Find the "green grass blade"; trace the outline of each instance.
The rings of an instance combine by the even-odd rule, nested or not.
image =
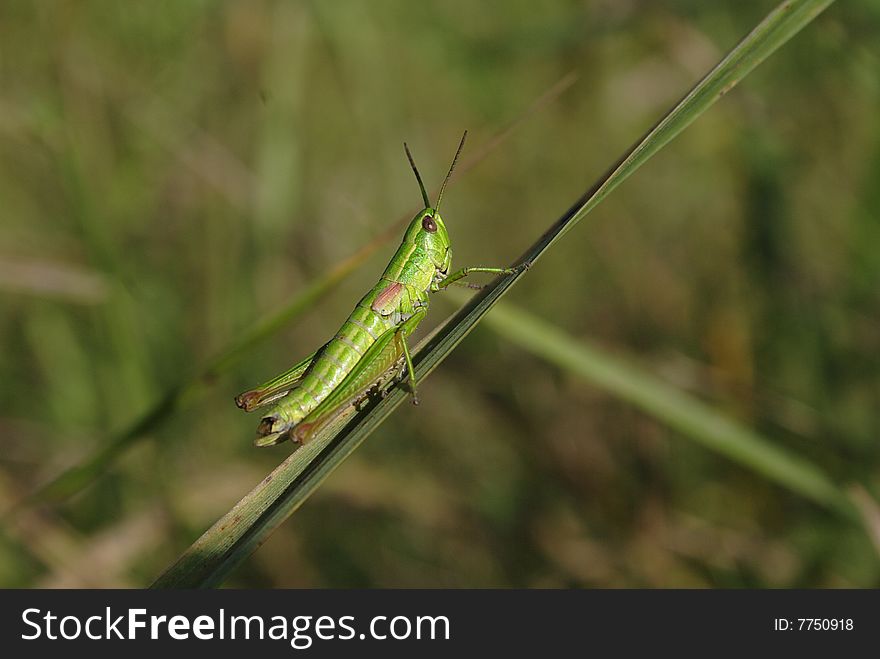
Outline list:
[[[406,387],[395,386],[386,397],[371,402],[360,412],[350,412],[323,430],[310,442],[297,450],[210,528],[159,577],[152,588],[187,588],[212,587],[221,584],[226,576],[264,541],[272,531],[293,513],[314,491],[384,420],[399,405],[411,397]],[[441,336],[449,333],[450,325],[448,321],[422,342],[413,358],[417,380],[421,380],[435,368],[451,348],[443,352],[430,346],[448,346]]]
[[[791,0],[778,6],[576,202],[517,262],[522,266],[515,274],[499,277],[471,300],[421,345],[414,359],[416,377],[421,379],[437,366],[545,250],[653,155],[735,85],[756,66],[818,15],[833,0]],[[203,535],[153,585],[168,588],[216,586],[319,486],[318,485],[409,395],[396,386],[388,396],[356,414],[341,431],[327,431],[292,456]]]
[[[617,357],[573,338],[558,328],[508,304],[498,306],[485,322],[500,335],[536,355],[632,404],[696,442],[748,468],[799,495],[854,520],[860,519],[848,496],[832,482],[828,475],[815,465],[776,445],[770,440],[718,412],[708,405]]]
[[[352,410],[316,435],[309,443],[298,449],[209,529],[160,576],[152,588],[183,588],[212,587],[220,584],[226,576],[264,541],[269,534],[301,505],[334,469],[340,465],[382,422],[393,410],[411,396],[404,387],[394,387],[385,398],[372,401],[361,411],[356,413]],[[430,358],[431,352],[424,349],[439,332],[423,341],[413,359],[417,380],[428,374],[440,360]]]
[[[332,433],[323,433],[308,444],[297,450],[274,470],[255,488],[209,529],[153,584],[152,588],[206,588],[219,585],[231,569],[245,558],[290,514],[300,505],[310,491],[320,483],[341,460],[316,459],[324,453],[333,449],[327,445],[332,441]]]

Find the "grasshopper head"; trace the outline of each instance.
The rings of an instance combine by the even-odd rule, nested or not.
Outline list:
[[[451,165],[440,189],[436,205],[432,207],[420,175],[408,147],[404,144],[406,153],[419,185],[425,205],[424,209],[415,215],[408,228],[405,239],[424,249],[430,256],[436,268],[444,273],[448,271],[451,260],[451,253],[449,237],[444,223],[439,213],[439,209],[445,187],[449,181],[464,144],[467,134],[465,130]]]
[[[449,235],[440,214],[433,208],[427,207],[415,215],[407,230],[405,239],[423,249],[430,256],[434,266],[443,271],[447,268],[451,255]]]

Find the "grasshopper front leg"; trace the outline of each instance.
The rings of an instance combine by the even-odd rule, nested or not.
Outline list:
[[[466,267],[454,272],[446,277],[442,280],[431,285],[431,291],[440,291],[453,284],[464,285],[470,288],[482,289],[484,285],[474,284],[459,284],[460,280],[474,273],[507,274],[512,274],[518,271],[516,268],[505,268],[483,267]]]

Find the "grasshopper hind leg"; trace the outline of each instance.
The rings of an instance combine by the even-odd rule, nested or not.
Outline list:
[[[287,396],[293,388],[297,386],[327,344],[296,364],[287,371],[254,389],[235,396],[235,402],[237,406],[245,411],[250,412],[260,407],[266,406]]]
[[[358,364],[322,403],[308,414],[296,427],[291,429],[291,438],[301,443],[305,443],[319,431],[333,421],[347,408],[360,402],[363,396],[369,396],[371,391],[383,397],[387,390],[397,382],[397,374],[409,371],[406,357],[408,352],[405,341],[425,316],[426,310],[422,307],[400,325],[390,328],[377,339],[367,351]]]

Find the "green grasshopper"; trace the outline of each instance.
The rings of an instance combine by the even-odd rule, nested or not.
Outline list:
[[[257,429],[256,446],[274,445],[288,439],[302,444],[346,409],[363,401],[374,391],[383,391],[405,367],[414,404],[418,404],[415,375],[407,339],[426,316],[429,304],[429,292],[439,291],[454,283],[476,288],[480,287],[459,282],[472,273],[510,274],[511,268],[469,267],[450,273],[452,254],[448,232],[438,210],[445,190],[468,135],[465,131],[438,195],[436,205],[432,208],[420,175],[408,147],[404,142],[405,151],[420,188],[425,207],[414,216],[406,231],[402,242],[376,285],[362,298],[341,328],[329,342],[285,372],[260,386],[236,397],[236,404],[246,411],[276,403],[263,417]]]

